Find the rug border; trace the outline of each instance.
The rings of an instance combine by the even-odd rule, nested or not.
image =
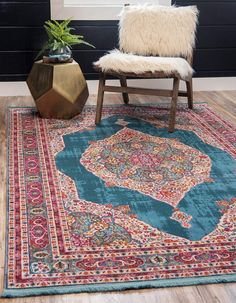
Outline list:
[[[189,286],[220,283],[236,282],[236,274],[231,275],[218,275],[209,277],[187,278],[183,278],[171,279],[146,281],[126,282],[105,284],[105,283],[98,284],[63,286],[45,287],[26,289],[4,289],[4,290],[1,296],[3,298],[26,297],[33,296],[53,295],[64,294],[81,293],[102,292],[119,291],[140,289],[161,288],[166,287]]]
[[[4,297],[4,292],[7,291],[7,281],[8,265],[7,267],[8,261],[8,253],[7,255],[8,248],[9,232],[8,232],[9,212],[9,181],[8,183],[9,177],[9,169],[8,171],[9,163],[9,151],[10,139],[9,141],[10,135],[9,137],[10,129],[10,115],[11,111],[9,106],[7,109],[6,122],[5,120],[6,129],[5,133],[6,139],[6,185],[6,208],[5,206],[6,212],[5,231],[5,247],[4,266],[4,273],[3,290],[0,296],[0,297]]]
[[[120,291],[128,290],[143,289],[184,286],[189,286],[209,284],[223,283],[236,282],[236,274],[222,275],[218,275],[207,277],[196,277],[169,279],[160,280],[138,281],[125,282],[92,284],[82,285],[60,286],[32,288],[28,289],[19,289],[13,288],[11,289],[7,288],[8,256],[7,252],[8,250],[8,242],[9,236],[8,232],[9,208],[9,182],[7,182],[6,191],[6,207],[5,246],[4,269],[4,277],[3,290],[0,296],[0,298],[13,298],[22,297],[39,296],[64,294],[101,292]],[[10,129],[10,117],[11,109],[23,108],[34,109],[36,108],[32,106],[10,106],[7,108],[6,123],[6,139],[7,143],[6,152],[6,180],[8,180],[9,149],[10,139],[9,135]],[[152,104],[138,105],[141,106],[152,106],[156,107],[166,105],[162,103],[163,104]],[[228,122],[216,113],[210,108],[211,112],[224,121]],[[112,107],[110,106],[118,107],[122,106],[122,104],[116,104],[112,105],[108,105],[105,107]],[[209,109],[209,105],[205,102],[197,102],[194,104],[206,104]],[[87,107],[95,107],[95,105],[87,105]]]
[[[166,103],[152,103],[148,102],[150,103],[137,104],[133,103],[124,105],[125,104],[107,104],[103,105],[104,108],[109,107],[119,107],[124,106],[137,107],[154,107],[158,108],[159,107],[163,109],[170,109],[170,104]],[[225,118],[217,113],[214,108],[213,108],[205,101],[197,101],[199,102],[194,102],[194,104],[199,105],[206,105],[207,109],[218,118],[220,119],[229,126],[231,126],[236,127],[236,123],[231,121],[226,120]],[[37,113],[37,108],[33,106],[8,106],[7,109],[8,112],[10,112],[10,109],[24,108],[27,109],[34,109]],[[85,104],[85,105],[84,109],[89,108],[96,108],[96,104]],[[185,105],[185,103],[179,103],[176,105],[181,107]],[[71,119],[78,117],[76,116],[72,118]],[[187,106],[186,109],[188,109]]]

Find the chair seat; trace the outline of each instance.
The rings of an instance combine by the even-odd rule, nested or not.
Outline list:
[[[124,53],[118,50],[114,50],[102,57],[96,62],[94,64],[95,68],[107,73],[117,73],[132,74],[141,76],[143,74],[148,74],[151,76],[157,76],[159,72],[164,76],[168,77],[169,76],[178,75],[181,79],[186,80],[190,79],[193,73],[193,69],[185,59],[178,57],[165,57],[143,56],[137,55]]]

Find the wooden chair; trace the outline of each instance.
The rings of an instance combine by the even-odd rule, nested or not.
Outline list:
[[[129,6],[124,8],[121,14],[119,37],[120,45],[120,50],[115,50],[99,59],[94,65],[95,69],[99,72],[99,81],[96,116],[95,123],[98,124],[101,120],[104,92],[115,92],[122,93],[124,103],[129,104],[129,94],[139,94],[171,97],[170,115],[168,131],[173,133],[175,126],[175,121],[178,96],[182,96],[187,97],[189,109],[193,109],[192,66],[192,56],[195,39],[195,34],[198,15],[198,9],[194,6],[182,7],[142,6]],[[173,78],[173,90],[139,88],[127,86],[127,77],[148,78]],[[109,86],[105,84],[107,75],[111,75],[120,78],[120,87],[116,86]],[[180,80],[186,81],[186,91],[179,91]]]

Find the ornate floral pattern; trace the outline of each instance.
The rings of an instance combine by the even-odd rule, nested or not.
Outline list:
[[[7,260],[5,296],[15,296],[17,290],[30,290],[32,295],[38,287],[49,293],[49,286],[89,286],[91,290],[95,286],[103,290],[103,285],[126,282],[156,282],[168,279],[207,277],[213,281],[216,275],[219,282],[221,274],[224,281],[229,277],[233,280],[236,273],[236,232],[236,199],[229,193],[227,198],[217,199],[211,209],[215,207],[220,219],[214,231],[197,241],[193,241],[164,232],[140,220],[127,205],[98,204],[81,198],[73,180],[56,168],[55,156],[64,148],[63,136],[71,133],[80,132],[96,131],[94,124],[94,108],[88,108],[77,118],[67,121],[40,119],[31,108],[11,108],[9,124],[9,202]],[[167,125],[168,121],[157,119],[168,113],[168,109],[152,107],[113,107],[104,109],[104,119],[118,115],[120,127],[125,127],[113,137],[91,143],[84,155],[82,161],[98,174],[98,167],[91,157],[99,157],[102,164],[101,178],[111,185],[131,186],[123,183],[126,179],[141,192],[160,198],[171,205],[176,205],[183,195],[193,186],[202,182],[214,182],[209,175],[211,165],[208,156],[193,148],[172,139],[158,139],[154,136],[128,129],[130,125],[123,124],[122,116],[126,115],[149,123],[157,129]],[[198,105],[196,111],[180,110],[177,119],[177,130],[182,131],[191,131],[201,139],[203,143],[226,152],[236,159],[235,140],[235,127],[215,115],[206,105]],[[194,224],[194,218],[175,208],[172,214],[172,221],[180,226],[179,222],[183,225]],[[157,189],[154,180],[159,180],[162,186]],[[145,180],[145,186],[138,188],[141,179]],[[118,161],[120,153],[122,155],[123,167]],[[181,192],[178,197],[175,185]],[[165,163],[165,154],[170,161]],[[132,168],[128,162],[128,156],[132,163]],[[138,150],[145,155],[140,157]],[[155,165],[158,174],[152,169]],[[177,166],[169,164],[176,161]],[[172,182],[173,189],[167,185]],[[224,178],[220,185],[224,186]],[[102,144],[107,146],[104,151]],[[185,177],[187,182],[181,182]],[[75,289],[80,292],[80,287]]]
[[[170,218],[176,221],[181,223],[182,226],[186,228],[190,228],[191,226],[192,225],[188,222],[190,222],[192,218],[192,216],[188,215],[181,211],[177,208],[176,208],[174,212],[173,212],[171,217]]]
[[[114,218],[109,216],[100,218],[102,217],[89,213],[73,213],[70,218],[68,217],[69,221],[69,225],[71,229],[72,240],[76,246],[86,245],[87,246],[95,246],[108,245],[112,243],[118,245],[122,243],[128,243],[132,240],[131,236],[126,229],[119,225],[114,222]]]
[[[102,179],[110,186],[120,186],[139,191],[156,199],[167,203],[175,207],[190,188],[205,181],[210,176],[211,164],[210,158],[199,151],[181,143],[176,140],[151,136],[128,128],[124,128],[109,138],[95,142],[91,142],[91,144],[82,157],[80,162],[84,165],[86,169]]]

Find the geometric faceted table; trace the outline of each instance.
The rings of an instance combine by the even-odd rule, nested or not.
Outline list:
[[[69,63],[43,63],[41,60],[34,63],[26,82],[33,97],[41,117],[45,118],[68,119],[73,117],[81,112],[89,96],[87,84],[79,65],[76,61]]]

